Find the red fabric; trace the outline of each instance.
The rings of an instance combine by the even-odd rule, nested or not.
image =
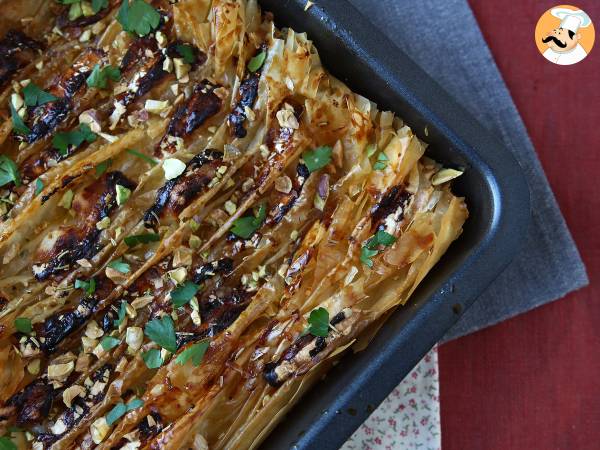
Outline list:
[[[440,347],[440,369],[442,440],[444,450],[600,449],[600,2],[596,0],[578,0],[576,5],[585,10],[596,23],[596,46],[584,61],[573,66],[557,66],[548,62],[537,52],[533,39],[535,25],[542,12],[556,4],[546,0],[506,0],[482,1],[470,0],[471,4],[484,35],[526,125],[570,229],[581,252],[591,280],[591,286],[529,313]]]

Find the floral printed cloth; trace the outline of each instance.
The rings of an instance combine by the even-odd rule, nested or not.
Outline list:
[[[438,364],[437,348],[435,346],[392,392],[351,437],[340,450],[441,450],[441,445]]]

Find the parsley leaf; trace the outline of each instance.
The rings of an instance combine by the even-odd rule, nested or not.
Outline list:
[[[181,285],[174,289],[171,293],[171,301],[175,307],[179,307],[183,306],[188,303],[197,292],[200,288],[200,286],[190,281],[186,281]]]
[[[17,447],[9,437],[5,436],[1,437],[0,438],[0,450],[17,450]]]
[[[379,245],[390,246],[396,241],[396,238],[392,235],[380,229],[367,243],[367,245],[371,250]]]
[[[98,164],[95,169],[96,173],[96,176],[99,177],[106,172],[106,171],[111,164],[112,166],[112,159],[108,159]]]
[[[133,398],[127,405],[127,410],[129,411],[142,407],[144,404],[143,400],[142,400],[138,398]]]
[[[127,149],[126,152],[131,154],[147,162],[152,166],[156,166],[158,163],[157,161],[153,159],[142,153],[132,149]]]
[[[32,330],[32,326],[31,321],[29,318],[19,317],[14,320],[14,325],[17,331],[21,332],[22,333],[30,333]]]
[[[176,364],[185,365],[191,358],[193,366],[198,367],[202,361],[204,356],[206,352],[209,347],[210,343],[208,339],[206,339],[192,345],[187,348],[177,356],[176,360]]]
[[[91,143],[95,141],[97,137],[91,130],[88,124],[80,124],[78,128],[72,131],[56,133],[52,140],[53,147],[57,149],[62,156],[67,156],[68,154],[69,147],[78,148],[84,141]]]
[[[310,173],[314,172],[328,165],[331,161],[332,147],[328,146],[322,146],[316,148],[313,150],[303,153],[302,158]]]
[[[121,402],[116,405],[107,414],[105,418],[108,425],[110,426],[112,425],[127,412],[127,406],[123,403]]]
[[[385,154],[384,152],[380,152],[377,157],[377,160],[373,166],[374,171],[375,170],[382,170],[386,168],[387,166],[388,158]]]
[[[36,85],[31,82],[21,90],[24,96],[25,105],[29,106],[37,106],[57,100],[57,97],[51,94],[44,91]]]
[[[236,219],[233,223],[233,225],[230,231],[235,235],[244,239],[248,239],[261,226],[266,217],[266,206],[263,202],[259,207],[258,211],[256,216],[247,216]]]
[[[17,133],[23,135],[27,135],[32,131],[27,126],[23,120],[18,114],[15,108],[11,102],[9,102],[9,107],[11,112],[11,116],[13,127],[13,131]]]
[[[78,279],[75,280],[74,287],[77,289],[83,289],[86,293],[89,297],[90,296],[95,292],[96,286],[96,282],[94,278],[92,278],[88,281],[86,281]]]
[[[118,258],[117,260],[111,261],[108,265],[108,267],[112,268],[122,273],[128,273],[130,270],[130,265],[122,260],[122,258]]]
[[[126,312],[126,302],[122,301],[119,308],[118,315],[117,319],[114,320],[114,326],[118,328],[122,323],[125,318]]]
[[[329,314],[326,308],[320,307],[311,311],[308,320],[308,332],[314,336],[322,337],[326,337],[329,332]]]
[[[98,13],[100,10],[105,8],[108,7],[108,0],[92,0],[92,9],[94,13]]]
[[[104,336],[100,342],[101,345],[104,350],[107,351],[119,345],[120,341],[118,338],[110,336]]]
[[[156,242],[160,241],[160,235],[155,233],[147,233],[143,234],[128,236],[124,238],[125,243],[130,247],[134,247],[140,244],[144,244],[152,242]]]
[[[369,144],[366,149],[367,153],[367,156],[370,157],[377,151],[377,146],[374,144]]]
[[[118,403],[105,417],[106,421],[109,426],[113,425],[116,421],[129,411],[142,407],[144,404],[143,400],[138,398],[134,398],[126,405],[122,402]]]
[[[114,67],[110,65],[103,67],[105,68],[100,69],[100,64],[96,64],[93,69],[86,82],[89,87],[93,87],[101,89],[106,89],[108,85],[108,80],[117,81],[120,79],[121,75],[119,68]]]
[[[252,58],[249,62],[247,67],[249,71],[253,73],[259,70],[263,65],[265,61],[267,55],[266,51],[263,50]]]
[[[151,349],[146,352],[142,352],[142,358],[149,369],[154,369],[160,367],[163,363],[163,361],[159,349]]]
[[[190,45],[184,44],[179,44],[174,47],[177,52],[183,59],[186,64],[192,64],[196,61],[196,57],[194,47]]]
[[[0,155],[0,187],[13,182],[17,187],[21,185],[21,181],[17,166],[10,158],[5,155]]]
[[[175,353],[177,349],[177,343],[173,319],[169,316],[165,316],[162,318],[158,318],[148,322],[144,330],[145,335],[154,342],[172,353]]]
[[[138,34],[140,36],[144,36],[148,34],[159,26],[161,17],[157,10],[153,8],[150,4],[143,0],[133,0],[130,5],[128,0],[124,0],[122,3],[117,15],[117,19],[125,31]]]
[[[372,257],[376,256],[379,252],[377,249],[378,246],[382,245],[387,247],[392,245],[396,240],[394,236],[382,230],[378,230],[375,235],[367,240],[366,244],[362,247],[361,252],[360,261],[369,267],[373,267]]]
[[[35,196],[39,195],[42,190],[43,190],[44,186],[43,182],[38,178],[35,183],[35,190],[34,194]]]
[[[373,261],[370,259],[378,254],[378,250],[372,250],[366,247],[362,247],[361,250],[360,261],[364,264],[369,267],[373,267]]]

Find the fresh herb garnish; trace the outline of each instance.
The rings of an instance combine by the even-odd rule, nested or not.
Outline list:
[[[92,0],[92,9],[94,13],[98,13],[100,10],[105,8],[108,7],[108,0]]]
[[[157,166],[158,162],[152,158],[142,153],[132,149],[127,149],[126,152],[131,154],[147,162],[152,166]]]
[[[267,54],[264,50],[263,50],[252,58],[249,62],[247,67],[249,71],[253,73],[259,70],[263,65],[265,61]]]
[[[100,69],[100,64],[96,64],[93,69],[91,73],[87,79],[87,86],[102,89],[106,89],[108,85],[108,80],[117,81],[121,78],[121,74],[119,69],[110,65],[103,67],[105,68]]]
[[[0,437],[0,450],[17,450],[17,447],[9,437],[3,436],[4,437]]]
[[[247,216],[236,219],[233,223],[233,225],[230,231],[235,235],[244,239],[248,239],[261,226],[266,217],[266,206],[263,202],[259,207],[256,216]]]
[[[151,349],[146,352],[142,352],[142,358],[149,369],[154,369],[159,367],[163,364],[163,360],[160,353],[161,353],[159,349]]]
[[[110,426],[112,425],[127,412],[127,406],[123,403],[121,402],[114,406],[107,414],[105,418],[108,425]]]
[[[53,147],[57,149],[62,156],[67,156],[69,147],[77,148],[80,145],[85,141],[91,143],[95,141],[97,137],[91,130],[88,124],[80,124],[78,128],[72,131],[56,133],[52,140]]]
[[[361,250],[360,261],[364,264],[369,267],[373,267],[373,261],[370,259],[378,254],[378,250],[372,250],[366,247],[362,247]]]
[[[147,324],[144,330],[145,335],[160,346],[172,353],[175,353],[177,349],[177,343],[173,319],[169,316],[165,316],[161,318],[154,319]]]
[[[119,345],[120,341],[118,338],[111,336],[104,336],[100,342],[101,345],[104,350],[107,351]]]
[[[183,44],[179,44],[174,47],[177,52],[183,59],[186,64],[192,64],[195,62],[196,58],[195,54],[194,49],[191,45]]]
[[[118,317],[114,321],[114,326],[118,328],[123,322],[125,318],[126,312],[126,306],[127,306],[125,301],[121,301],[120,307],[118,313]]]
[[[118,271],[122,273],[128,273],[130,270],[130,265],[122,260],[122,258],[118,258],[117,260],[111,261],[107,266]]]
[[[109,426],[113,425],[118,419],[131,410],[136,409],[143,406],[144,404],[143,400],[135,398],[126,405],[122,402],[118,403],[105,417],[106,421]]]
[[[390,246],[396,241],[396,238],[392,235],[382,230],[380,230],[368,241],[367,246],[370,248],[374,248],[379,245]]]
[[[24,122],[22,118],[18,114],[15,108],[11,102],[9,102],[9,107],[11,112],[11,116],[13,127],[13,131],[19,134],[24,135],[28,135],[31,131]]]
[[[143,0],[133,0],[130,5],[128,0],[124,0],[122,3],[117,15],[117,19],[125,31],[134,33],[140,36],[144,36],[155,30],[159,25],[161,17],[157,10]]]
[[[112,163],[112,159],[108,159],[98,164],[95,169],[96,173],[96,176],[99,177],[103,174],[105,173],[108,168]]]
[[[156,242],[160,241],[160,235],[155,233],[147,233],[143,234],[128,236],[124,238],[125,243],[130,247],[134,247],[138,245],[152,242]]]
[[[190,281],[185,281],[183,284],[174,289],[171,293],[171,301],[175,307],[179,307],[183,306],[188,303],[197,292],[200,288],[200,286]]]
[[[310,173],[314,172],[324,167],[331,162],[332,151],[332,147],[328,146],[321,146],[309,151],[303,153],[302,158],[304,162]]]
[[[389,160],[387,156],[386,156],[384,152],[380,152],[377,157],[377,160],[373,166],[374,171],[375,170],[383,170],[387,167],[387,163]]]
[[[192,345],[187,348],[177,356],[176,360],[176,364],[185,365],[191,358],[193,366],[198,367],[202,361],[204,356],[206,352],[209,347],[210,343],[208,339],[206,339]]]
[[[394,236],[382,230],[378,230],[374,236],[368,239],[365,245],[361,248],[361,252],[360,261],[369,267],[373,267],[372,257],[376,256],[380,252],[377,248],[381,245],[388,247],[392,245],[396,240]]]
[[[22,92],[24,96],[24,101],[27,106],[38,106],[57,100],[57,97],[43,90],[33,83],[31,81],[27,86],[23,87]]]
[[[329,332],[329,314],[326,308],[320,307],[311,311],[308,320],[308,326],[307,331],[314,336],[322,337],[326,337]]]
[[[75,280],[74,287],[77,289],[81,289],[85,291],[88,296],[90,296],[95,292],[96,286],[96,282],[94,278],[91,278],[91,279],[87,281],[78,279]]]
[[[0,155],[0,187],[13,182],[17,187],[21,185],[21,180],[16,163],[9,158],[8,156],[4,155]]]
[[[21,332],[22,333],[30,333],[32,330],[32,324],[30,318],[19,317],[14,320],[14,325],[17,331]]]
[[[35,189],[34,194],[35,196],[39,195],[42,190],[43,190],[44,186],[43,182],[38,178],[35,182]]]

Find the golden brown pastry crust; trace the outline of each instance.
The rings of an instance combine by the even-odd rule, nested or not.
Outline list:
[[[0,24],[31,32],[18,51],[32,52],[32,60],[12,60],[19,68],[7,73],[0,100],[22,110],[31,134],[14,133],[10,109],[3,107],[0,134],[1,153],[16,165],[20,182],[1,185],[0,260],[0,435],[9,435],[21,448],[254,448],[345,350],[363,347],[376,328],[395,308],[403,304],[460,233],[468,214],[464,200],[452,194],[449,181],[461,173],[444,168],[424,155],[425,146],[400,119],[353,92],[323,69],[317,52],[306,35],[275,28],[270,15],[261,12],[255,0],[155,0],[149,3],[161,16],[160,24],[145,37],[125,32],[117,19],[121,2],[109,1],[99,13],[69,18],[68,6],[32,0],[10,8]],[[43,105],[24,107],[19,103],[29,82],[59,99]],[[54,137],[78,131],[84,123],[96,137],[59,151]],[[119,67],[121,73],[104,88],[87,83],[96,65]],[[174,345],[162,344],[149,329],[150,321],[172,324]],[[326,311],[326,331],[310,330],[311,313]],[[208,342],[202,361],[183,361],[182,353],[195,351]],[[196,290],[177,306],[177,291],[187,286]],[[151,353],[162,361],[158,369],[147,360]],[[22,322],[31,323],[32,331],[23,330]],[[4,39],[5,49],[17,45]]]

